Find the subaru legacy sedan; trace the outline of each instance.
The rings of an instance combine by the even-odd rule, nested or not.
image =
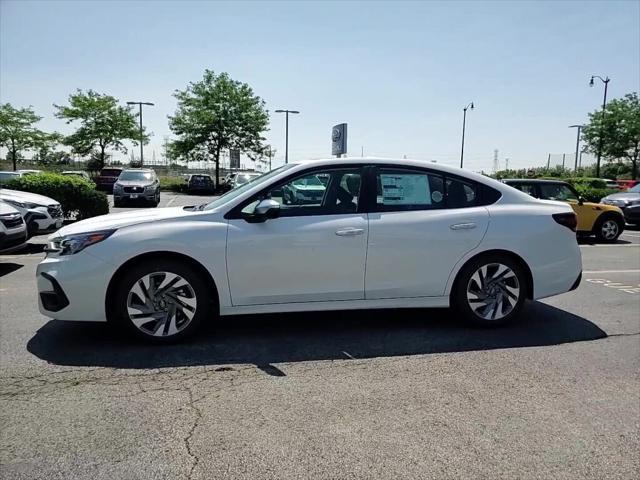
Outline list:
[[[420,161],[357,158],[321,160],[284,165],[204,205],[120,213],[92,218],[69,225],[50,237],[46,257],[36,268],[40,311],[59,320],[111,322],[150,342],[166,343],[182,339],[219,315],[303,311],[419,307],[454,307],[456,316],[481,325],[504,324],[516,318],[526,299],[538,299],[576,289],[581,279],[581,257],[576,238],[576,217],[568,203],[539,200],[502,183],[464,170]],[[284,192],[301,183],[323,184],[323,193],[312,202],[288,203],[282,197]]]

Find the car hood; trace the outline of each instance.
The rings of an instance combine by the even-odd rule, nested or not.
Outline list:
[[[128,186],[148,186],[153,185],[153,181],[146,180],[130,181],[125,181],[119,180],[115,182],[123,187]]]
[[[0,215],[17,214],[15,213],[19,214],[18,210],[12,206],[0,200]]]
[[[618,193],[607,195],[609,196],[604,197],[604,199],[609,200],[635,200],[640,199],[640,193],[630,192],[620,192],[622,193]]]
[[[186,211],[181,207],[171,207],[167,208],[147,209],[99,216],[80,221],[67,226],[59,230],[51,236],[52,239],[58,236],[62,236],[104,230],[115,229],[145,223],[194,215],[194,212]]]
[[[41,195],[27,192],[11,190],[7,189],[0,189],[0,199],[6,199],[18,201],[34,203],[35,204],[44,206],[59,205],[57,201],[48,197]]]

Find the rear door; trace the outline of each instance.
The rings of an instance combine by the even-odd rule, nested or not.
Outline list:
[[[450,273],[461,258],[480,243],[488,227],[489,217],[486,207],[477,206],[478,186],[457,177],[445,177],[437,172],[393,167],[386,168],[380,167],[375,169],[375,181],[377,185],[377,194],[369,216],[369,237],[365,281],[365,299],[443,296]]]

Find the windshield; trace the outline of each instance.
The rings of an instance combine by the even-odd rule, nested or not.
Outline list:
[[[153,177],[151,172],[139,171],[123,171],[120,175],[118,179],[120,181],[129,181],[148,180],[152,180]]]
[[[540,184],[539,188],[540,194],[540,199],[553,200],[565,201],[572,200],[577,200],[578,196],[570,187],[564,184],[554,184]]]
[[[248,190],[256,186],[257,185],[265,182],[284,171],[296,166],[296,164],[287,164],[278,168],[256,178],[250,182],[231,190],[225,194],[210,203],[201,205],[198,209],[205,210],[210,210],[221,206],[243,194]]]
[[[293,185],[298,186],[325,186],[317,176],[308,176],[296,180],[292,182]]]
[[[632,187],[627,190],[627,192],[638,193],[640,193],[640,183]]]
[[[100,173],[100,175],[105,176],[119,176],[122,171],[123,170],[117,169],[102,169]]]

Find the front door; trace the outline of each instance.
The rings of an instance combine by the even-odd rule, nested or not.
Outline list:
[[[356,168],[343,169],[330,169],[302,174],[266,191],[245,206],[243,211],[250,212],[260,199],[270,198],[281,203],[280,217],[260,223],[250,223],[243,219],[230,219],[227,240],[227,269],[233,305],[237,306],[282,303],[358,300],[364,298],[364,276],[368,230],[367,213],[359,213],[360,170]]]

